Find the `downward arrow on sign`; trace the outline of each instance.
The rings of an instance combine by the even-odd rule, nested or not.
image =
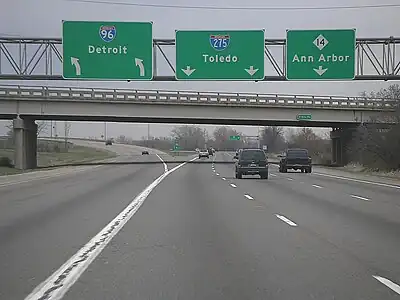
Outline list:
[[[320,65],[318,69],[312,69],[320,76],[322,76],[328,69],[329,68],[323,69],[322,65],[321,67]]]
[[[190,66],[187,66],[186,69],[182,69],[183,72],[188,76],[189,76],[197,69],[191,69]]]
[[[250,67],[249,69],[245,69],[246,72],[251,76],[252,76],[260,69],[254,69],[254,66],[250,66]]]

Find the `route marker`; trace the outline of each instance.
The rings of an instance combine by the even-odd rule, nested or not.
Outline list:
[[[234,31],[181,31],[177,30],[175,35],[176,41],[176,80],[245,80],[252,81],[264,79],[264,30]]]
[[[355,59],[356,33],[356,29],[339,29],[337,30],[287,30],[286,43],[286,76],[287,80],[350,80],[355,78]]]
[[[152,26],[152,22],[114,22],[106,21],[102,22],[84,21],[63,21],[63,78],[68,79],[114,80],[152,80],[153,76],[153,47]]]

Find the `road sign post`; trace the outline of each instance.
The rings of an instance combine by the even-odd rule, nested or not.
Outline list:
[[[264,30],[251,30],[247,31],[176,31],[176,80],[245,80],[252,81],[264,79]]]
[[[289,80],[350,80],[355,78],[355,57],[356,35],[355,29],[341,29],[339,30],[288,30],[286,40],[286,78]]]
[[[153,50],[152,23],[118,22],[114,22],[106,21],[102,22],[82,21],[63,21],[63,78],[68,79],[116,80],[152,80],[153,74]]]

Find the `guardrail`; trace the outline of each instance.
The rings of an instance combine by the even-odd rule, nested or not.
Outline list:
[[[129,102],[155,104],[189,104],[212,105],[268,106],[288,108],[292,107],[313,108],[350,109],[383,110],[392,110],[399,101],[375,98],[371,99],[363,97],[325,96],[272,94],[238,93],[181,91],[112,89],[77,88],[67,87],[25,86],[0,85],[0,99],[9,100],[27,100],[32,99],[50,101],[80,101],[111,102]]]

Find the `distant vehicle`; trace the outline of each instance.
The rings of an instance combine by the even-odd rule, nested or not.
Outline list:
[[[208,151],[209,155],[212,156],[214,155],[214,152],[212,148],[209,148]]]
[[[204,157],[209,158],[209,151],[206,149],[202,149],[204,150],[200,150],[199,153],[199,158],[200,158]]]
[[[143,150],[145,151],[142,151],[142,155],[149,155],[149,152],[147,150]]]
[[[259,175],[261,179],[268,179],[268,163],[267,158],[264,151],[260,149],[244,149],[239,152],[239,154],[234,157],[237,161],[235,164],[235,178],[241,179],[243,175]]]
[[[299,170],[306,173],[312,173],[312,161],[307,149],[293,148],[295,149],[288,149],[282,154],[284,155],[279,155],[280,159],[279,168],[279,172],[286,173],[288,169]]]
[[[112,145],[112,141],[113,140],[110,139],[106,140],[105,145],[107,146],[108,145]]]

